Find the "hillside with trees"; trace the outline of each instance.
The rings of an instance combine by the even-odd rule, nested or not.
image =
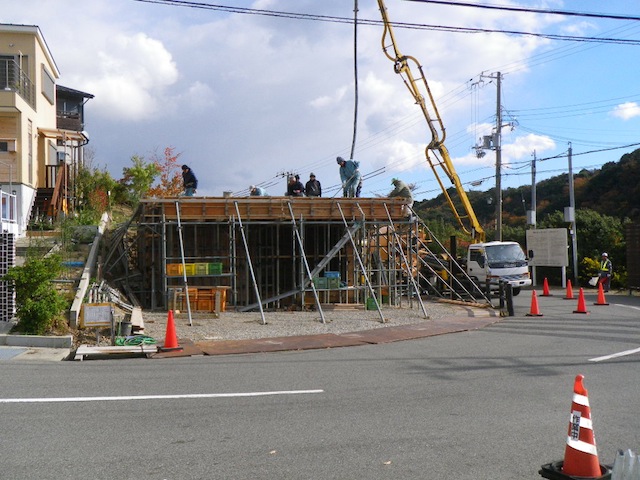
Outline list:
[[[626,248],[624,233],[625,223],[640,221],[640,148],[621,157],[618,162],[608,162],[599,169],[589,170],[585,169],[574,173],[574,181],[579,269],[581,279],[585,279],[592,275],[602,251],[607,251],[615,264],[617,286],[625,285]],[[569,206],[569,174],[562,174],[536,183],[536,204],[537,228],[567,228],[569,223],[564,222],[564,208]],[[519,241],[524,247],[526,229],[530,228],[526,223],[526,211],[531,209],[531,184],[503,190],[503,239]],[[437,236],[444,238],[459,234],[454,217],[443,194],[435,198],[415,203],[414,208]],[[474,190],[467,193],[478,218],[486,231],[488,240],[492,240],[495,233],[495,188],[483,192]],[[455,192],[452,188],[451,194],[455,199]]]

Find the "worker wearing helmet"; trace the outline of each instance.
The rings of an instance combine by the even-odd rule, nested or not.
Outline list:
[[[407,184],[403,181],[393,177],[391,184],[394,185],[394,189],[387,195],[391,198],[397,197],[407,199],[407,203],[403,207],[403,209],[408,217],[411,213],[411,208],[413,205],[413,196],[411,190]]]
[[[359,169],[359,162],[351,159],[347,160],[341,157],[337,157],[336,161],[340,166],[339,172],[343,188],[343,197],[357,197],[357,188],[361,180],[361,175]]]
[[[610,288],[610,283],[612,275],[612,263],[608,256],[607,252],[602,252],[599,273],[599,281],[602,285],[604,292],[608,292]]]
[[[269,196],[264,188],[253,185],[251,185],[250,188],[250,196]]]

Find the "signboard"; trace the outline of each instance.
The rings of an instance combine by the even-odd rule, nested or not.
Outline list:
[[[82,308],[81,324],[84,328],[107,327],[111,327],[113,319],[113,305],[110,303],[94,303],[90,304],[84,304]]]
[[[566,267],[569,265],[568,254],[568,234],[566,228],[554,228],[550,229],[531,229],[526,231],[527,251],[529,259],[529,265],[534,266]]]

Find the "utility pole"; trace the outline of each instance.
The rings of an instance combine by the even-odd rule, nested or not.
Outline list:
[[[570,205],[565,213],[565,221],[570,222],[570,231],[572,246],[572,252],[573,272],[574,284],[578,286],[577,245],[577,234],[576,230],[575,207],[574,180],[572,169],[572,149],[571,144],[569,141],[568,156],[569,193],[569,201]]]
[[[484,136],[482,145],[476,145],[476,154],[481,158],[481,150],[492,149],[496,151],[496,179],[495,196],[496,236],[495,240],[502,241],[502,206],[503,202],[501,180],[501,169],[502,165],[501,150],[502,111],[501,106],[501,84],[502,76],[500,72],[495,73],[487,76],[481,74],[481,78],[488,78],[496,81],[497,90],[496,113],[496,123],[495,132],[489,136]]]
[[[532,226],[535,230],[537,221],[536,214],[537,199],[536,184],[536,152],[534,149],[532,162],[531,167],[531,173],[532,177],[531,184],[531,209],[528,213],[527,223]],[[532,283],[534,287],[537,283],[536,280],[536,267],[532,265]]]
[[[501,101],[501,72],[496,72],[497,90],[496,121],[496,136],[497,136],[495,144],[496,154],[496,241],[502,241],[502,199],[501,176],[501,166],[502,162],[501,157],[501,134],[502,124]]]

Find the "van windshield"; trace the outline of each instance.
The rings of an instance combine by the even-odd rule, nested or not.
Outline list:
[[[525,255],[521,248],[518,244],[507,244],[503,245],[494,245],[486,246],[486,254],[488,262],[490,268],[509,268],[526,266],[527,263]]]

